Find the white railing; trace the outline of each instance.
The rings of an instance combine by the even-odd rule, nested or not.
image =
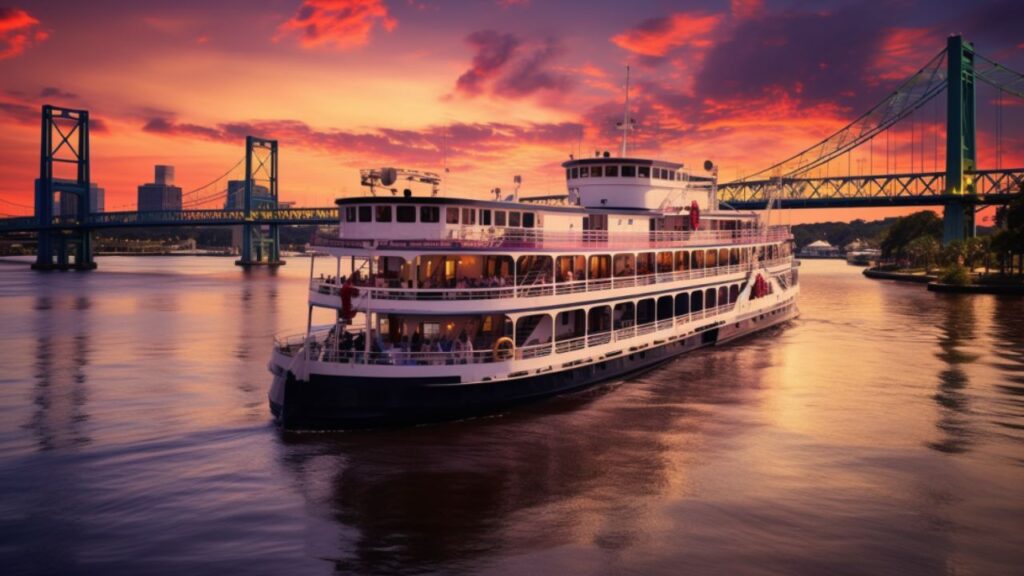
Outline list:
[[[587,340],[586,336],[583,336],[566,340],[556,341],[555,348],[556,353],[564,353],[581,349],[587,347]]]
[[[274,337],[275,346],[283,355],[293,357],[303,352],[305,346],[309,347],[309,359],[323,362],[384,365],[444,365],[481,364],[505,361],[513,358],[520,360],[542,357],[553,353],[562,354],[646,335],[677,329],[689,322],[712,317],[731,311],[736,304],[730,303],[657,321],[555,342],[548,342],[518,347],[513,350],[494,350],[486,347],[476,350],[430,351],[410,351],[400,347],[392,347],[386,350],[373,349],[342,349],[332,330],[311,333],[308,340],[304,334],[285,337]]]
[[[446,237],[430,239],[391,239],[341,238],[322,235],[315,236],[312,242],[313,246],[351,248],[403,249],[416,248],[501,249],[534,250],[632,248],[670,248],[710,244],[721,245],[733,245],[780,241],[791,238],[788,226],[773,226],[766,229],[632,232],[611,232],[603,230],[557,231],[550,230],[469,226],[451,230]]]
[[[668,283],[733,274],[752,270],[753,264],[743,264],[677,271],[672,273],[652,274],[611,278],[580,280],[571,282],[488,287],[482,288],[413,288],[355,285],[361,296],[367,294],[374,300],[474,300],[516,298],[526,298],[581,293]],[[312,279],[310,291],[327,295],[339,295],[341,285],[335,280]],[[785,257],[763,262],[763,267],[771,267],[790,262],[791,258]]]

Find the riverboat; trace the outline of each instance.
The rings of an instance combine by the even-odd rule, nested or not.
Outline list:
[[[518,193],[488,201],[438,195],[439,176],[414,170],[374,169],[360,172],[371,194],[337,200],[340,221],[337,233],[317,236],[312,243],[306,332],[275,339],[269,367],[274,377],[269,396],[271,412],[288,429],[350,428],[402,422],[421,422],[491,412],[513,405],[565,393],[648,369],[688,351],[729,341],[785,322],[797,316],[798,268],[789,227],[768,225],[760,214],[720,208],[716,191],[717,169],[709,163],[694,172],[677,163],[605,154],[563,162],[568,194],[559,197],[519,198]],[[419,195],[392,187],[399,183],[427,185],[431,191]],[[316,324],[313,314],[325,309],[329,322]]]

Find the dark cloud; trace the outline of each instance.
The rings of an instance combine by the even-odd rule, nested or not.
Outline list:
[[[565,52],[564,48],[561,43],[553,39],[549,39],[529,56],[516,63],[494,85],[493,92],[504,96],[515,97],[527,96],[541,90],[557,90],[569,88],[569,78],[564,74],[552,72],[548,67],[553,60]]]
[[[509,61],[521,44],[520,39],[511,34],[498,32],[491,30],[482,30],[470,34],[465,41],[476,50],[470,69],[459,77],[456,83],[456,90],[465,94],[472,95],[478,94],[483,90],[485,82],[496,76]]]
[[[476,96],[484,93],[509,98],[520,98],[544,91],[564,91],[572,86],[569,76],[554,69],[554,61],[566,52],[562,44],[558,39],[550,38],[531,45],[515,35],[488,30],[473,33],[465,39],[476,51],[470,69],[461,75],[456,82],[456,92],[469,96]]]
[[[39,98],[51,98],[74,99],[78,98],[77,94],[63,90],[59,88],[50,86],[52,87],[44,87],[39,93]]]

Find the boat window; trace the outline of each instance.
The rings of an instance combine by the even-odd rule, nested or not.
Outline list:
[[[462,213],[462,221],[463,225],[476,225],[476,210],[471,208],[463,208]]]
[[[508,227],[519,227],[521,223],[521,212],[510,211],[508,214]]]
[[[647,324],[655,321],[655,303],[653,298],[649,298],[638,301],[636,308],[636,319],[637,325]]]
[[[588,278],[592,280],[611,278],[611,257],[608,255],[591,255],[589,259],[589,265]]]
[[[674,314],[673,297],[670,295],[660,296],[657,302],[657,319],[660,320],[668,319],[672,318]]]
[[[719,304],[723,305],[729,303],[729,291],[727,286],[721,286],[718,291],[718,300]]]
[[[392,215],[391,206],[376,206],[376,212],[375,217],[377,222],[392,222]]]
[[[575,179],[579,177],[579,172],[578,168],[572,168],[571,171],[571,179]]]
[[[490,226],[492,222],[491,214],[491,210],[486,210],[482,209],[480,212],[480,224],[484,226]]]
[[[632,254],[615,254],[613,261],[614,277],[631,277],[635,275],[635,256]]]
[[[641,178],[650,178],[650,166],[639,166],[638,169],[638,176]]]
[[[356,222],[356,207],[345,207],[345,222]]]
[[[589,176],[589,167],[585,166],[583,166],[579,168],[580,172],[579,177],[582,178],[588,178]]]
[[[729,302],[734,303],[738,300],[739,288],[739,284],[734,284],[730,286],[729,293]]]
[[[685,292],[676,295],[675,300],[675,316],[682,316],[688,314],[689,310],[689,294]]]
[[[691,306],[690,308],[692,312],[697,312],[703,310],[703,293],[699,290],[695,290],[691,295]]]
[[[494,216],[494,222],[496,226],[506,226],[506,211],[495,211]]]
[[[684,271],[689,269],[689,251],[677,251],[675,261],[675,269],[678,271]]]
[[[708,288],[705,292],[705,307],[710,309],[716,307],[716,292],[714,288]]]
[[[440,208],[436,206],[422,206],[420,210],[420,222],[435,223],[440,221]]]
[[[604,167],[604,177],[618,177],[618,165],[609,165]]]
[[[455,207],[446,207],[446,223],[451,224],[459,224],[459,208]]]
[[[634,325],[635,321],[635,305],[631,302],[624,302],[615,305],[613,315],[613,323],[614,329],[618,330],[624,328],[628,328]]]
[[[657,255],[657,272],[663,273],[673,272],[673,256],[672,252],[659,252]]]
[[[534,228],[535,222],[535,214],[531,212],[524,212],[522,218],[523,228]]]
[[[409,205],[399,205],[396,209],[396,216],[397,222],[406,223],[416,222],[416,213],[415,206]]]
[[[700,269],[704,268],[704,250],[695,250],[692,252],[691,265],[691,269]]]
[[[636,166],[626,165],[621,167],[621,177],[636,177]]]
[[[567,168],[566,171],[566,176],[567,180],[572,178],[571,174],[571,170]]]
[[[358,206],[358,218],[359,222],[372,222],[372,206]]]
[[[610,306],[596,306],[588,311],[587,333],[592,335],[609,332],[611,328],[611,310]]]
[[[718,265],[717,260],[717,250],[708,250],[706,253],[705,262],[706,268],[713,268]]]

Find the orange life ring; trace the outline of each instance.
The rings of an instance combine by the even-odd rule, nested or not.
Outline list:
[[[513,358],[514,342],[510,337],[505,336],[497,339],[493,347],[493,357],[496,362],[507,360]]]

